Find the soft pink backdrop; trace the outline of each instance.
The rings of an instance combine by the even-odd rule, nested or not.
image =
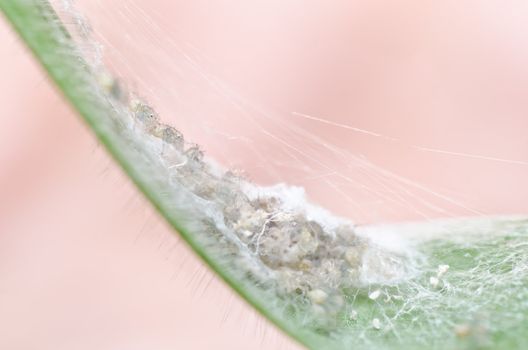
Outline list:
[[[188,137],[204,145],[206,152],[226,165],[246,169],[250,177],[261,183],[282,181],[305,186],[312,199],[361,223],[479,213],[528,213],[528,165],[480,159],[417,150],[415,146],[528,162],[528,98],[528,5],[521,1],[331,1],[140,1],[83,1],[78,3],[90,17],[98,37],[107,45],[107,60],[113,69],[157,106],[164,119],[183,129]],[[176,238],[108,159],[79,119],[70,111],[5,25],[0,25],[0,103],[2,107],[0,137],[0,349],[272,349],[297,347],[261,320],[220,283],[209,274]],[[397,182],[371,180],[380,171],[360,167],[362,159],[426,187],[429,192]],[[292,115],[294,111],[379,133],[399,140],[375,137]],[[340,158],[319,143],[285,129],[293,126],[349,153]],[[431,191],[456,200],[458,204],[431,195]]]

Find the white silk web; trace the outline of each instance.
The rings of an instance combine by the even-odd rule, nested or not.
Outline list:
[[[417,237],[383,236],[381,228],[362,228],[362,223],[379,223],[397,219],[429,219],[490,214],[489,196],[477,189],[490,189],[505,171],[520,177],[528,172],[528,162],[513,151],[512,157],[501,157],[500,153],[474,152],[449,147],[450,134],[446,133],[440,146],[404,132],[418,127],[407,119],[380,117],[380,123],[347,114],[334,105],[335,100],[317,105],[301,100],[318,93],[291,94],[297,101],[282,101],[267,88],[257,86],[264,77],[259,71],[265,60],[237,58],[230,50],[240,54],[248,44],[248,55],[262,53],[263,37],[276,35],[287,29],[247,25],[242,16],[248,5],[242,5],[226,15],[202,13],[223,6],[188,5],[172,18],[161,11],[174,5],[136,0],[118,1],[78,1],[79,13],[68,0],[57,2],[77,34],[83,55],[99,70],[101,85],[124,112],[130,133],[138,133],[148,151],[154,154],[178,189],[192,193],[194,206],[208,216],[212,239],[225,240],[260,288],[291,302],[292,314],[299,315],[308,307],[311,313],[300,321],[325,337],[334,338],[349,346],[365,344],[378,349],[388,345],[372,332],[380,332],[404,344],[437,345],[463,337],[471,346],[486,347],[504,330],[514,330],[525,325],[526,302],[515,308],[516,301],[526,299],[526,261],[525,224],[522,220],[493,221],[485,231],[481,220],[466,227],[459,222],[446,231],[463,237],[477,229],[484,239],[429,236],[421,230]],[[288,82],[282,75],[295,67],[290,56],[276,58],[277,81]],[[269,30],[268,34],[257,33],[257,44],[235,31],[236,27]],[[274,96],[279,108],[253,97],[261,91],[263,96]],[[284,42],[271,40],[269,50],[282,54]],[[261,16],[277,16],[280,25],[286,23],[289,13],[270,14],[265,11]],[[495,177],[482,176],[475,185],[467,182],[486,171],[495,173]],[[491,315],[500,308],[501,320],[493,322]],[[523,206],[505,204],[505,211]],[[240,85],[250,82],[257,85],[246,89]],[[325,86],[307,86],[309,92]],[[443,178],[429,173],[442,170]],[[527,191],[519,182],[519,194]],[[80,13],[88,15],[91,26]],[[320,65],[321,72],[332,67]],[[442,123],[433,118],[427,123]],[[228,81],[234,76],[239,84]],[[304,85],[290,82],[289,87]],[[380,111],[371,110],[371,118]],[[267,65],[262,70],[274,72]],[[208,157],[204,163],[202,149]],[[275,89],[288,92],[279,85]]]

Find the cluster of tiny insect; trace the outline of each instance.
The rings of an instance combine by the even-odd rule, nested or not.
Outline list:
[[[252,255],[258,259],[266,270],[266,276],[273,274],[278,279],[281,293],[303,298],[317,308],[324,307],[338,309],[344,303],[338,296],[340,288],[350,286],[357,282],[363,254],[366,242],[355,234],[353,225],[345,222],[336,228],[328,229],[321,223],[307,217],[306,213],[286,210],[282,198],[275,195],[263,195],[253,198],[243,189],[254,185],[234,171],[226,171],[219,173],[211,168],[202,151],[197,145],[187,143],[182,133],[173,127],[162,123],[160,117],[149,104],[137,97],[126,93],[117,80],[107,73],[101,73],[100,84],[114,102],[126,107],[132,117],[134,127],[161,141],[160,156],[174,175],[173,178],[202,200],[216,204],[221,209],[225,226],[235,234],[237,238]]]
[[[351,301],[345,290],[358,290],[365,287],[361,275],[369,264],[368,273],[381,275],[389,281],[392,268],[398,266],[398,261],[380,249],[374,256],[365,252],[373,250],[372,242],[357,235],[353,224],[343,220],[337,225],[329,227],[301,210],[293,210],[285,205],[283,197],[271,191],[263,191],[236,171],[219,169],[205,157],[203,152],[196,144],[186,141],[182,133],[172,126],[162,123],[160,116],[146,101],[132,94],[127,93],[118,80],[104,71],[99,80],[104,91],[114,104],[125,110],[134,131],[143,133],[160,144],[159,157],[169,171],[171,179],[190,192],[202,203],[207,203],[219,209],[223,230],[215,223],[204,217],[203,222],[208,229],[205,233],[224,246],[223,251],[231,255],[231,260],[239,260],[238,266],[245,268],[257,284],[264,285],[273,280],[273,290],[286,300],[294,300],[295,304],[309,307],[316,319],[327,322],[344,310],[348,310],[348,319],[353,322],[358,319],[357,310],[346,306]],[[437,274],[430,279],[431,288],[437,288],[447,270],[447,266],[440,266]],[[379,316],[373,315],[370,328],[381,331],[385,327]],[[380,290],[369,293],[369,285],[364,292],[372,303],[378,303]],[[398,295],[390,295],[384,290],[384,299],[398,301]],[[405,265],[405,260],[399,260],[400,265]]]

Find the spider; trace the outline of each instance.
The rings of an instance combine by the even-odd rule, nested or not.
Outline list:
[[[136,100],[132,102],[132,110],[134,114],[135,119],[141,124],[146,131],[150,133],[155,132],[159,124],[159,117],[155,111],[151,107],[144,103]]]

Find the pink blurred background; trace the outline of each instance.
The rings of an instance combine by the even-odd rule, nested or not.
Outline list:
[[[106,46],[105,61],[124,81],[151,101],[167,121],[183,130],[188,138],[201,144],[209,155],[226,166],[243,169],[259,184],[282,182],[304,186],[310,199],[360,223],[425,219],[463,215],[527,213],[528,131],[528,3],[520,1],[340,1],[148,1],[77,1],[92,23],[97,38]],[[76,115],[70,110],[5,24],[0,25],[2,127],[0,138],[0,349],[292,349],[298,347],[260,319],[210,274],[161,221],[109,159]],[[352,131],[353,126],[370,132]]]

